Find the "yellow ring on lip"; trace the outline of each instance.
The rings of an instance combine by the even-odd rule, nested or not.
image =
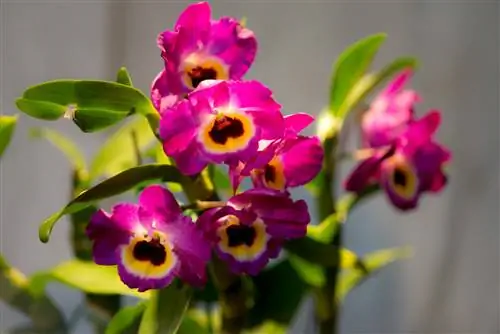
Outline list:
[[[142,278],[160,279],[168,275],[175,267],[177,263],[177,258],[172,249],[165,235],[159,232],[154,232],[153,236],[141,235],[135,235],[130,241],[128,245],[121,246],[121,259],[123,264],[129,273]],[[159,265],[155,265],[149,260],[140,260],[135,257],[134,253],[136,245],[141,242],[150,242],[154,239],[158,240],[160,244],[164,247],[165,253],[165,259],[163,263]]]
[[[400,155],[396,155],[391,158],[386,162],[390,164],[390,172],[388,176],[388,180],[390,188],[399,196],[405,199],[410,199],[414,198],[417,192],[418,188],[418,178],[415,171],[413,167],[404,157]]]
[[[226,222],[218,228],[217,233],[220,239],[218,245],[220,250],[225,253],[232,256],[237,260],[241,262],[249,262],[259,258],[266,249],[269,238],[264,223],[259,218],[251,225],[255,232],[255,236],[252,245],[243,244],[236,246],[230,246],[230,240],[227,232],[227,228],[234,225],[240,225],[239,219],[235,216],[231,215],[224,218]]]
[[[281,159],[276,155],[263,169],[257,170],[252,171],[253,176],[261,180],[266,187],[271,189],[278,190],[285,190],[286,180],[284,173],[284,167]]]
[[[229,107],[228,109],[221,111],[216,115],[210,116],[207,121],[202,127],[198,137],[200,142],[204,147],[207,152],[215,154],[221,154],[241,151],[246,148],[253,137],[255,133],[255,128],[252,120],[247,115],[233,111]],[[236,126],[241,127],[241,135],[222,134],[222,132],[230,126]],[[223,135],[225,136],[225,142],[218,142],[214,140],[214,134]]]
[[[195,89],[201,81],[208,79],[223,80],[229,79],[229,68],[222,60],[216,57],[205,56],[198,53],[194,53],[185,58],[180,68],[184,85],[190,89]],[[209,76],[205,78],[204,76]]]

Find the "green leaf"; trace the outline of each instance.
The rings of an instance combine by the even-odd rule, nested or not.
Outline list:
[[[287,259],[270,268],[262,271],[260,275],[253,278],[256,293],[255,302],[250,311],[249,318],[249,326],[253,327],[270,320],[274,321],[280,324],[288,325],[295,315],[305,293],[307,289],[307,285],[303,282]]]
[[[75,170],[84,171],[87,169],[85,159],[82,152],[79,149],[75,143],[68,138],[56,131],[46,128],[31,128],[31,135],[33,138],[44,139],[48,141],[54,146],[60,150],[66,157]]]
[[[229,197],[232,193],[232,187],[230,179],[227,171],[223,171],[220,166],[210,164],[208,167],[209,176],[214,184],[215,188],[218,193],[225,193]]]
[[[146,308],[146,303],[141,302],[135,305],[123,307],[111,320],[108,325],[106,329],[105,334],[121,334],[128,333],[132,334],[132,331],[137,322],[143,314]]]
[[[12,136],[17,123],[17,116],[0,116],[0,157],[2,156],[5,150],[10,142]]]
[[[132,87],[133,85],[131,77],[128,71],[125,67],[121,67],[117,73],[117,77],[116,81],[121,84],[125,85],[130,86]]]
[[[326,283],[326,279],[323,267],[309,262],[297,256],[289,255],[289,259],[290,263],[302,280],[309,285],[315,287],[321,287]]]
[[[17,107],[22,111],[35,118],[55,120],[65,115],[70,118],[85,132],[95,132],[118,122],[135,111],[139,112],[153,122],[159,118],[150,101],[143,93],[132,87],[115,82],[91,80],[54,80],[30,87],[23,94],[22,98],[17,100]],[[156,129],[156,125],[152,124],[152,128]]]
[[[337,213],[333,213],[324,220],[320,224],[316,225],[307,225],[307,235],[313,239],[322,243],[329,243],[338,230],[339,225],[340,221],[339,221]]]
[[[149,297],[149,292],[140,293],[127,287],[119,278],[116,266],[101,266],[89,261],[71,260],[62,263],[47,271],[40,272],[31,277],[30,282],[30,289],[36,296],[44,293],[47,284],[55,281],[80,290],[86,293],[99,294],[118,294],[134,296],[145,299]]]
[[[128,168],[132,167],[138,163],[134,149],[133,137],[133,132],[136,137],[138,149],[143,150],[155,140],[155,135],[151,130],[146,119],[142,117],[137,117],[124,125],[103,144],[93,160],[90,169],[90,178],[93,180],[104,174],[108,177],[115,175]]]
[[[402,248],[395,248],[376,251],[363,256],[359,261],[362,266],[356,266],[351,269],[343,270],[340,275],[335,298],[337,303],[342,303],[348,293],[361,284],[362,282],[390,264],[396,261],[410,257],[412,254],[411,248],[404,247]]]
[[[335,64],[331,81],[329,106],[333,114],[340,119],[344,119],[346,115],[344,110],[341,107],[351,90],[362,77],[371,64],[378,50],[387,37],[386,34],[380,33],[362,39],[349,46],[339,57]]]
[[[308,236],[304,237],[305,238],[291,240],[286,242],[284,248],[290,253],[296,255],[309,262],[315,264],[327,267],[337,265],[336,260],[334,256],[332,256],[335,252],[337,248],[332,245],[320,242]]]
[[[138,334],[171,334],[176,333],[182,321],[184,315],[188,307],[192,292],[192,289],[179,281],[175,281],[164,289],[154,291],[145,311],[140,325]]]
[[[178,169],[172,166],[166,165],[153,164],[135,167],[122,172],[110,178],[83,192],[59,211],[53,214],[42,223],[39,228],[39,237],[42,242],[48,242],[52,230],[56,222],[64,215],[74,213],[83,209],[91,205],[97,201],[120,194],[140,185],[145,182],[156,180],[163,182],[177,182],[182,183],[189,187],[191,183],[190,179],[180,173]]]
[[[46,101],[41,101],[31,100],[24,98],[18,98],[15,102],[18,109],[22,111],[26,114],[34,118],[43,120],[52,121],[60,119],[65,114],[69,107]]]
[[[338,114],[344,115],[355,108],[376,88],[381,84],[392,78],[396,74],[406,69],[415,69],[419,62],[414,58],[405,57],[396,59],[377,73],[369,74],[364,75],[355,85],[347,96],[338,110]]]

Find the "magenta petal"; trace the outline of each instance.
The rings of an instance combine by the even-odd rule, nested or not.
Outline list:
[[[193,285],[201,285],[205,283],[206,279],[206,267],[211,255],[211,248],[209,243],[204,237],[200,229],[199,230],[189,217],[181,216],[177,220],[166,223],[164,229],[174,247],[174,252],[178,255],[181,265],[179,273],[180,278]]]
[[[254,123],[260,130],[260,139],[276,139],[282,137],[284,133],[285,124],[283,116],[280,111],[281,107],[272,97],[272,91],[257,81],[241,81],[239,82],[232,82],[229,84],[231,92],[233,96],[234,102],[239,109],[251,115]]]
[[[193,140],[196,132],[196,125],[193,119],[191,106],[187,100],[183,100],[172,107],[163,112],[160,122],[159,134],[163,142],[163,146],[164,150],[167,155],[174,155],[181,151],[184,151]]]
[[[298,134],[304,129],[308,126],[314,121],[314,117],[313,116],[306,113],[295,113],[297,114],[288,115],[284,116],[285,126],[288,131],[292,131],[293,133]]]
[[[144,189],[139,196],[139,205],[156,217],[158,217],[165,222],[176,220],[182,213],[178,203],[172,193],[162,186],[158,185],[151,185]]]
[[[439,127],[441,120],[441,116],[440,112],[436,110],[432,110],[420,119],[412,123],[411,123],[402,139],[404,142],[403,144],[413,148],[417,148],[429,141]]]
[[[317,137],[300,137],[292,141],[288,146],[287,150],[281,154],[281,158],[284,168],[284,172],[287,186],[294,187],[309,183],[321,170],[323,162],[323,149],[319,140]]]
[[[228,106],[230,101],[230,93],[228,85],[226,81],[218,80],[203,80],[194,91],[189,94],[189,99],[193,107],[194,114],[199,117],[206,114],[214,112],[214,108],[224,108]]]
[[[438,144],[431,142],[418,148],[413,155],[413,159],[420,183],[420,191],[425,191],[438,192],[443,188],[447,181],[447,179],[442,170],[443,164],[450,159],[450,152]]]
[[[201,152],[199,148],[199,144],[193,140],[185,150],[181,152],[179,152],[172,156],[178,168],[183,174],[188,175],[194,175],[201,172],[208,164],[209,162],[205,156]]]
[[[222,59],[224,63],[230,66],[230,71],[229,75],[230,79],[237,80],[241,79],[248,70],[255,58],[257,50],[257,41],[252,31],[241,26],[239,22],[232,18],[225,17],[212,23],[211,39],[209,52]]]
[[[249,208],[256,213],[259,218],[263,220],[266,225],[266,230],[271,236],[279,238],[299,238],[305,235],[307,225],[310,221],[310,217],[306,203],[301,200],[294,202],[287,193],[263,189],[252,189],[232,197],[228,203],[232,206],[238,208]]]
[[[389,83],[385,90],[384,89],[383,94],[395,94],[399,92],[403,89],[405,85],[410,79],[412,74],[412,70],[411,69],[407,69],[407,70],[402,71],[393,81]]]
[[[96,211],[91,218],[89,223],[86,229],[86,233],[90,240],[94,241],[93,248],[93,254],[94,260],[97,264],[106,265],[113,265],[117,263],[116,251],[119,246],[128,243],[130,237],[134,231],[142,226],[137,214],[138,207],[131,204],[119,204],[114,207],[111,215],[108,215],[105,211],[101,210]]]
[[[379,157],[373,156],[360,162],[350,174],[345,182],[344,188],[348,191],[359,193],[363,192],[368,186],[376,181],[375,179],[380,170],[381,162],[383,161]]]
[[[176,269],[171,270],[169,274],[164,277],[156,279],[144,277],[140,277],[133,274],[129,272],[125,266],[120,262],[118,265],[118,273],[123,283],[132,289],[136,289],[140,292],[142,292],[153,289],[161,289],[165,287],[170,284],[173,280],[175,276]]]
[[[187,6],[185,10],[181,13],[175,25],[175,29],[183,28],[187,28],[195,30],[204,31],[210,29],[211,11],[210,4],[207,2],[199,2]]]

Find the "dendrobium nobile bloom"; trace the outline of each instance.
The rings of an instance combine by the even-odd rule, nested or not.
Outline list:
[[[211,9],[208,2],[200,2],[188,6],[180,15],[173,29],[160,33],[157,41],[165,66],[152,83],[151,96],[154,105],[161,112],[161,107],[170,105],[196,88],[203,80],[240,80],[248,70],[255,58],[257,50],[257,41],[252,31],[242,26],[237,19],[229,17],[223,17],[217,20],[211,20]]]
[[[205,284],[205,268],[211,254],[210,246],[191,219],[183,215],[179,206],[173,195],[160,185],[153,185],[144,189],[139,197],[138,204],[124,203],[115,205],[110,214],[102,210],[97,211],[92,217],[87,228],[87,235],[93,242],[93,257],[96,264],[103,265],[117,265],[119,276],[126,285],[141,292],[151,289],[159,289],[165,287],[176,277],[192,285],[198,286]]]
[[[431,111],[420,119],[409,123],[405,131],[395,141],[390,147],[377,150],[374,155],[361,162],[354,170],[348,178],[345,185],[347,190],[359,193],[363,192],[369,184],[379,183],[392,203],[397,207],[403,210],[413,209],[417,206],[420,195],[425,192],[439,192],[446,184],[447,178],[443,170],[443,165],[451,159],[451,155],[449,151],[434,141],[433,136],[439,126],[441,118],[439,112]]]
[[[273,99],[271,91],[258,81],[228,81],[206,80],[184,99],[162,111],[159,131],[165,153],[174,159],[180,171],[189,176],[200,172],[210,163],[225,163],[232,166],[240,161],[245,162],[256,154],[260,140],[275,140],[283,137],[285,128],[285,122],[280,110],[281,106]]]
[[[405,70],[396,77],[375,99],[371,104],[369,110],[363,115],[361,127],[365,146],[372,147],[380,147],[390,145],[392,141],[404,132],[408,123],[411,121],[414,111],[414,104],[420,101],[419,95],[414,90],[404,90],[404,86],[411,77],[411,71]]]
[[[251,159],[245,164],[240,162],[238,165],[230,167],[230,172],[233,188],[235,192],[244,176],[251,176],[254,186],[258,188],[267,188],[282,191],[290,187],[295,187],[304,185],[311,181],[320,171],[323,163],[323,149],[317,136],[305,136],[298,134],[314,121],[314,117],[304,112],[285,116],[285,132],[283,137],[273,141],[269,140],[261,140],[259,143],[259,150],[253,159]]]
[[[277,257],[285,240],[305,237],[307,225],[310,221],[307,205],[303,200],[293,201],[288,193],[264,189],[251,189],[231,197],[225,206],[211,209],[203,213],[198,220],[198,224],[204,232],[207,239],[211,241],[216,253],[222,260],[226,261],[233,272],[255,275],[263,269],[271,258]]]

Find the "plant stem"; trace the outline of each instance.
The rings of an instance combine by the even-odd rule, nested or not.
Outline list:
[[[75,257],[80,260],[87,261],[92,261],[92,244],[86,235],[85,231],[88,223],[91,217],[98,208],[93,205],[87,208],[70,215],[70,219],[72,224],[71,235],[72,249]],[[95,294],[87,293],[85,296],[86,303],[89,308],[100,315],[105,319],[111,319],[117,313],[121,306],[121,296],[116,294],[110,295]],[[88,181],[85,173],[76,170],[73,174],[73,178],[72,199],[87,187]],[[97,320],[97,317],[88,317],[94,327],[94,333],[99,334],[104,333],[108,322],[104,320]]]
[[[316,314],[320,334],[332,334],[337,333],[338,327],[338,308],[334,301],[339,269],[338,265],[326,269],[326,285],[314,291]],[[335,162],[334,158],[338,142],[338,134],[326,138],[323,144],[325,155],[322,171],[323,177],[322,184],[319,195],[317,199],[319,218],[322,221],[335,212]],[[331,256],[335,257],[334,262],[339,264],[340,260],[340,252],[342,244],[342,226],[339,225],[337,232],[330,243],[335,246],[336,252]]]
[[[218,291],[222,317],[222,334],[237,334],[241,333],[245,324],[248,309],[247,304],[248,292],[241,276],[231,273],[226,263],[222,262],[215,254],[209,266],[210,273],[212,276],[215,286]],[[194,178],[194,185],[190,187],[183,185],[184,191],[190,202],[208,201],[220,203],[219,197],[215,190],[213,183],[208,173],[208,169],[205,169],[202,173]]]

